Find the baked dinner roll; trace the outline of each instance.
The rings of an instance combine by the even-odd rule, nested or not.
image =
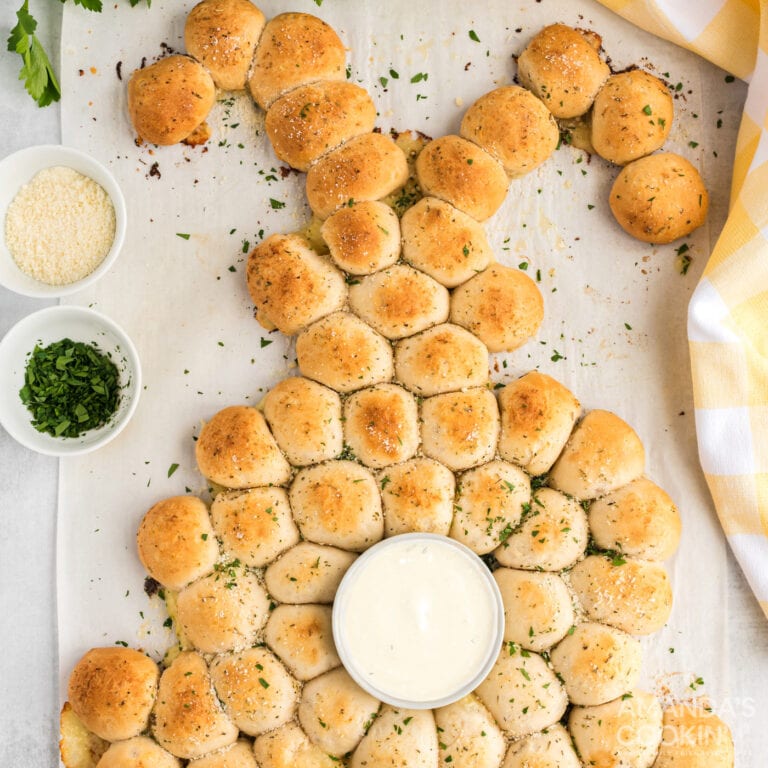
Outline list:
[[[495,550],[494,554],[500,564],[510,567],[532,570],[560,571],[572,565],[583,555],[590,539],[586,513],[576,500],[549,488],[540,488],[534,494],[529,508],[520,526]]]
[[[402,186],[408,180],[408,167],[405,154],[390,137],[379,133],[368,133],[353,138],[322,157],[308,170],[306,181],[306,192],[310,208],[320,219],[325,219],[342,206],[361,201],[380,200]]]
[[[440,766],[453,766],[453,768],[499,768],[506,748],[506,744],[500,729],[489,712],[474,694],[470,694],[455,702],[433,711],[439,735],[438,741],[440,761]]]
[[[281,380],[268,392],[263,401],[263,413],[278,445],[293,466],[298,466],[319,463],[337,456],[343,450],[343,438],[341,401],[337,393],[307,378],[296,376]]]
[[[589,35],[563,24],[553,24],[543,28],[529,43],[517,60],[519,81],[524,87],[530,89],[556,118],[574,118],[585,114],[591,106],[599,90],[610,74],[609,66],[599,57],[600,38],[593,33]]]
[[[315,323],[299,335],[296,344],[296,353],[300,372],[305,376],[315,380],[341,393],[345,393],[391,380],[394,374],[392,349],[388,341],[355,315],[347,312],[337,312]]]
[[[675,504],[666,492],[646,477],[642,477],[608,495],[594,501],[589,507],[589,526],[596,546],[602,549],[619,551],[628,556],[648,560],[660,561],[671,557],[677,549],[681,531],[681,520]]]
[[[663,734],[660,747],[653,768],[734,768],[734,745],[729,727],[709,708],[694,702],[677,704],[665,710],[663,716]]]
[[[591,555],[575,565],[570,574],[570,582],[583,608],[591,619],[612,625],[632,634],[645,635],[658,631],[668,620],[672,606],[672,590],[668,575],[662,566],[656,563],[627,559],[620,557],[611,558],[598,555]]]
[[[273,234],[255,247],[249,255],[246,270],[247,287],[255,308],[255,317],[260,324],[269,330],[276,328],[287,335],[294,335],[313,322],[341,308],[348,297],[343,276],[327,258],[316,253],[301,234]]]
[[[417,157],[415,167],[418,183],[424,195],[442,199],[478,221],[484,221],[496,212],[506,197],[509,181],[502,165],[486,151],[467,139],[454,135],[448,135],[433,140],[426,144]]]
[[[568,725],[576,747],[585,765],[604,765],[607,758],[613,765],[637,768],[652,768],[662,736],[662,708],[656,697],[643,691],[635,690],[611,701],[595,707],[575,707],[571,710]]]
[[[251,743],[245,739],[241,738],[234,744],[224,749],[189,762],[186,768],[259,768],[255,759]]]
[[[574,624],[574,612],[568,588],[562,578],[558,574],[532,572],[499,567],[493,574],[500,591],[504,605],[505,621],[504,640],[513,642],[529,650],[538,651],[548,650],[565,636]]]
[[[425,399],[422,405],[422,451],[427,456],[441,462],[454,472],[483,464],[492,459],[495,453],[499,429],[498,407],[493,393],[484,388],[475,388],[460,392],[441,394]]]
[[[378,478],[384,515],[385,535],[390,536],[413,532],[424,532],[448,535],[452,521],[455,484],[454,474],[446,467],[432,459],[419,457],[389,467],[379,473]]]
[[[515,738],[551,727],[562,717],[568,704],[566,692],[555,674],[540,655],[527,651],[522,652],[515,644],[504,643],[494,667],[475,692],[509,737]]]
[[[369,470],[353,461],[337,460],[303,469],[297,474],[289,490],[289,498],[295,520],[304,538],[318,544],[326,544],[348,550],[361,551],[383,538],[383,520],[380,497],[376,481]]]
[[[181,763],[177,758],[157,744],[154,740],[146,736],[136,736],[129,739],[112,743],[96,764],[96,768],[181,768]]]
[[[313,162],[350,139],[372,131],[376,121],[376,109],[367,91],[352,82],[326,80],[299,87],[276,100],[268,109],[265,122],[265,129],[277,157],[292,167],[306,172]]]
[[[403,264],[397,264],[370,275],[361,277],[349,289],[349,305],[351,310],[388,339],[397,339],[412,335],[447,320],[449,312],[450,300],[448,290],[423,272]]]
[[[157,502],[144,515],[137,533],[137,548],[140,561],[150,576],[162,585],[170,589],[177,590],[210,572],[219,556],[219,551],[206,504],[195,496],[174,496]]]
[[[253,749],[259,768],[338,768],[338,760],[330,756],[312,743],[297,724],[290,723],[261,736],[255,740]]]
[[[265,584],[270,594],[281,603],[301,604],[306,603],[332,603],[340,582],[347,570],[356,558],[355,554],[333,547],[320,545],[309,542],[301,542],[284,554],[267,568],[265,574]]]
[[[256,577],[236,561],[219,564],[215,572],[189,585],[177,594],[177,619],[185,636],[194,647],[204,653],[218,653],[231,650],[240,650],[254,643],[258,632],[266,621],[269,611],[269,598]]]
[[[487,267],[494,259],[493,252],[488,242],[483,226],[477,221],[448,203],[435,197],[424,197],[403,213],[401,221],[403,257],[408,263],[426,273],[449,289],[459,285]]]
[[[534,476],[546,473],[552,466],[565,445],[576,421],[581,413],[580,403],[566,387],[548,375],[535,371],[531,371],[518,379],[507,384],[499,393],[501,428],[499,443],[499,453],[503,458],[520,466]]]
[[[191,58],[183,55],[171,55],[133,73],[128,83],[127,97],[129,117],[140,139],[157,145],[169,145],[188,140],[192,143],[203,143],[208,137],[208,130],[204,123],[215,101],[215,86],[210,74],[202,65]],[[200,136],[193,136],[199,128]]]
[[[673,118],[673,102],[671,94],[663,81],[643,70],[636,69],[612,75],[606,80],[594,100],[591,124],[591,142],[595,152],[607,160],[622,166],[661,148],[669,135]]]
[[[420,438],[418,409],[415,398],[406,390],[395,384],[380,384],[373,387],[359,390],[348,397],[344,405],[344,429],[345,441],[359,461],[369,467],[380,468],[410,459],[417,451]]]
[[[560,135],[558,127],[549,109],[527,89],[514,85],[508,85],[493,90],[483,95],[468,108],[461,122],[460,135],[480,146],[501,163],[507,174],[514,179],[533,170],[551,156],[558,144]]]
[[[279,660],[268,649],[256,647],[234,654],[219,655],[211,661],[210,672],[216,693],[229,717],[241,731],[250,736],[255,736],[289,722],[295,715],[298,698],[298,685]]]
[[[501,768],[581,768],[582,764],[574,750],[570,736],[564,727],[558,723],[541,732],[532,734],[511,744],[505,758]]]
[[[111,742],[136,737],[146,729],[157,692],[159,673],[157,665],[144,654],[130,648],[118,647],[92,648],[82,656],[71,672],[68,684],[68,699],[73,711],[87,728],[101,738]]]
[[[438,768],[438,740],[434,717],[431,710],[396,709],[386,704],[381,707],[377,717],[351,757],[349,763],[350,768],[373,768],[373,766],[398,766],[410,768]]]
[[[645,452],[639,437],[631,427],[615,414],[602,410],[593,410],[588,413],[575,428],[549,476],[550,484],[555,488],[578,499],[589,499],[598,497],[616,490],[638,478],[643,474],[645,462]]]
[[[313,15],[302,13],[283,13],[274,17],[266,24],[255,52],[248,82],[248,86],[252,96],[258,105],[265,110],[281,95],[299,86],[316,81],[343,81],[346,75],[346,55],[344,46],[337,34],[328,24]]]
[[[396,379],[417,395],[428,396],[450,392],[465,388],[482,386],[488,382],[488,349],[475,335],[455,324],[440,324],[414,336],[399,341],[395,346],[394,361]]]
[[[227,488],[240,489],[265,485],[282,485],[288,481],[291,471],[290,466],[280,451],[271,434],[262,413],[254,408],[246,406],[229,406],[216,413],[202,428],[195,446],[195,455],[200,472],[211,481]]]
[[[93,768],[110,745],[108,741],[100,738],[86,727],[74,712],[68,700],[63,704],[60,714],[60,732],[59,749],[61,761],[66,768]]]
[[[479,555],[488,554],[509,536],[521,519],[524,508],[530,505],[531,497],[530,479],[520,468],[503,461],[495,460],[463,473],[458,480],[454,516],[450,532],[451,537],[459,541]]]
[[[238,559],[247,566],[258,568],[267,565],[281,553],[299,541],[299,532],[292,518],[286,492],[282,488],[263,487],[240,491],[229,491],[218,493],[211,506],[211,516],[216,533],[221,542],[223,554],[229,559]]]
[[[538,331],[544,316],[543,298],[535,282],[520,270],[499,264],[493,264],[484,271],[464,283],[453,291],[451,303],[451,321],[466,328],[478,337],[491,352],[506,352],[513,351],[523,345]]]
[[[369,274],[393,265],[398,260],[400,253],[400,222],[394,210],[384,202],[373,200],[357,201],[338,210],[324,221],[321,228],[322,237],[328,247],[331,258],[337,266],[352,275],[362,275]]]
[[[642,649],[638,640],[612,627],[596,623],[584,623],[575,627],[551,652],[551,662],[558,675],[563,682],[571,703],[579,705],[598,705],[612,700],[631,690],[638,681],[642,660]]]
[[[203,0],[194,7],[187,16],[184,32],[186,50],[206,68],[211,75],[216,86],[224,90],[241,90],[245,88],[248,73],[258,41],[265,24],[265,17],[261,10],[248,0]]]
[[[631,162],[622,170],[612,186],[609,199],[611,211],[622,228],[632,236],[645,242],[664,244],[685,236],[704,223],[708,212],[709,200],[708,194],[698,170],[686,159],[673,153],[660,153]]]
[[[224,712],[214,690],[208,668],[202,656],[194,652],[182,652],[161,675],[152,728],[153,735],[165,749],[180,758],[193,759],[236,743],[239,731]]]
[[[299,722],[311,741],[329,755],[340,756],[352,751],[358,744],[378,713],[380,702],[357,685],[342,666],[308,682],[303,688],[298,711]]]
[[[333,641],[331,620],[332,614],[330,606],[312,605],[280,605],[272,611],[266,627],[264,637],[267,644],[277,655],[298,680],[307,681],[340,665],[340,661]]]

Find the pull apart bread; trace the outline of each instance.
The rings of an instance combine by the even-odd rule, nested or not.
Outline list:
[[[591,114],[595,149],[625,167],[619,179],[622,205],[636,158],[660,148],[673,117],[662,86],[645,72],[610,75],[596,35],[557,24],[540,31],[519,58],[520,86],[503,86],[482,97],[467,111],[458,134],[429,141],[415,159],[414,172],[422,197],[398,217],[390,196],[409,179],[409,158],[392,138],[373,132],[375,113],[368,93],[345,81],[345,51],[339,37],[324,21],[304,13],[284,13],[269,21],[247,0],[204,0],[189,13],[185,38],[190,56],[172,56],[135,73],[129,84],[129,110],[138,134],[148,142],[169,143],[199,137],[216,88],[247,89],[266,114],[267,133],[279,158],[307,174],[307,194],[324,242],[320,249],[301,234],[272,234],[249,254],[247,281],[258,323],[296,337],[298,375],[277,383],[257,408],[235,404],[207,417],[195,447],[198,468],[214,490],[212,503],[190,495],[161,499],[146,512],[137,532],[138,558],[163,592],[178,641],[159,664],[133,648],[92,648],[74,666],[62,715],[61,757],[67,768],[189,765],[198,768],[356,767],[551,768],[733,767],[733,748],[728,727],[707,709],[678,705],[664,711],[655,696],[637,689],[642,657],[638,638],[665,625],[672,607],[672,590],[662,561],[675,554],[681,530],[675,503],[646,474],[641,437],[616,414],[584,409],[565,385],[532,370],[498,390],[490,384],[489,352],[512,352],[535,336],[544,314],[541,293],[527,275],[496,262],[481,223],[498,209],[512,180],[543,163],[558,143],[558,121]],[[360,553],[385,537],[419,531],[451,536],[491,562],[505,609],[504,645],[489,675],[472,694],[435,711],[394,709],[361,690],[340,664],[331,629],[332,602],[342,577]],[[625,131],[611,114],[615,104],[640,98],[658,118],[652,129],[637,114]],[[681,745],[678,730],[695,741]]]

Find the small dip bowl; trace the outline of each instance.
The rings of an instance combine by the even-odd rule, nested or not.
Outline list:
[[[138,354],[131,340],[121,328],[109,318],[93,310],[76,306],[53,306],[27,316],[12,327],[0,342],[0,423],[17,442],[39,453],[56,456],[78,455],[93,451],[114,439],[127,425],[137,406],[141,389],[141,368]],[[56,437],[37,430],[32,424],[32,415],[18,394],[24,383],[26,364],[36,344],[44,347],[64,338],[87,343],[94,343],[103,354],[109,354],[118,369],[121,388],[117,412],[103,425],[74,438]]]
[[[40,145],[23,149],[0,160],[0,284],[17,293],[35,298],[53,298],[67,296],[93,284],[108,271],[117,258],[124,241],[126,230],[126,206],[124,196],[113,175],[106,167],[84,152],[60,145]],[[16,263],[7,246],[5,238],[5,225],[7,210],[22,186],[26,184],[40,171],[55,166],[63,166],[71,168],[83,175],[91,178],[103,188],[111,199],[115,213],[115,235],[110,249],[99,265],[89,274],[77,281],[64,285],[51,285],[37,280],[23,272]]]
[[[485,679],[498,657],[504,634],[504,608],[498,587],[490,571],[479,557],[461,543],[447,537],[434,534],[412,533],[387,538],[364,552],[344,575],[335,598],[332,617],[333,636],[339,656],[348,673],[367,692],[392,706],[413,709],[429,709],[447,705],[470,693]]]

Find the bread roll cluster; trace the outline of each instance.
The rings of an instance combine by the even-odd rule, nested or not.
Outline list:
[[[328,254],[318,254],[300,234],[272,235],[249,256],[248,283],[260,323],[296,337],[298,374],[277,384],[258,407],[233,405],[208,415],[194,447],[198,468],[214,492],[211,504],[190,494],[160,500],[146,512],[137,532],[137,553],[149,576],[161,585],[178,640],[160,666],[136,649],[93,648],[74,666],[62,718],[62,758],[67,768],[118,768],[135,765],[270,768],[333,766],[514,767],[608,764],[647,768],[681,764],[685,754],[663,725],[683,729],[694,716],[673,708],[663,715],[658,699],[635,688],[642,663],[638,636],[652,632],[668,619],[673,595],[661,561],[675,553],[680,533],[679,515],[671,499],[645,475],[644,447],[635,431],[617,415],[597,409],[584,413],[574,393],[544,373],[531,372],[496,391],[489,379],[489,351],[514,351],[535,333],[543,313],[541,295],[525,274],[496,263],[479,222],[493,213],[512,178],[542,163],[558,139],[553,117],[530,92],[516,86],[496,90],[468,109],[459,134],[428,143],[415,163],[424,198],[400,220],[382,200],[407,176],[406,158],[390,138],[370,132],[367,101],[357,88],[344,88],[344,48],[331,28],[308,14],[285,13],[268,22],[247,0],[204,0],[189,15],[186,44],[212,78],[219,87],[247,87],[267,113],[271,137],[288,162],[306,166],[309,202],[320,218]],[[504,644],[488,677],[465,698],[434,711],[398,709],[381,703],[358,687],[342,667],[332,639],[331,612],[337,586],[358,554],[387,536],[422,531],[447,534],[489,560],[506,609]],[[571,92],[536,76],[535,56],[527,71],[540,99],[551,93],[566,113],[588,108],[606,72],[593,41],[577,33],[573,47],[592,61]],[[727,726],[712,716],[717,735],[697,742],[693,754],[711,768],[731,766]],[[306,119],[306,134],[293,142],[291,133]],[[183,91],[190,81],[163,83]]]

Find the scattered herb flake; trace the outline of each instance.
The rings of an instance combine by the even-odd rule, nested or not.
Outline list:
[[[468,34],[469,38],[475,42],[480,42],[480,39],[475,30],[469,30]]]
[[[189,240],[190,238],[190,234],[188,233],[176,233],[177,237],[178,237],[185,240]]]
[[[169,478],[176,472],[179,467],[179,463],[172,463],[169,467],[169,468],[167,472],[167,477]]]

